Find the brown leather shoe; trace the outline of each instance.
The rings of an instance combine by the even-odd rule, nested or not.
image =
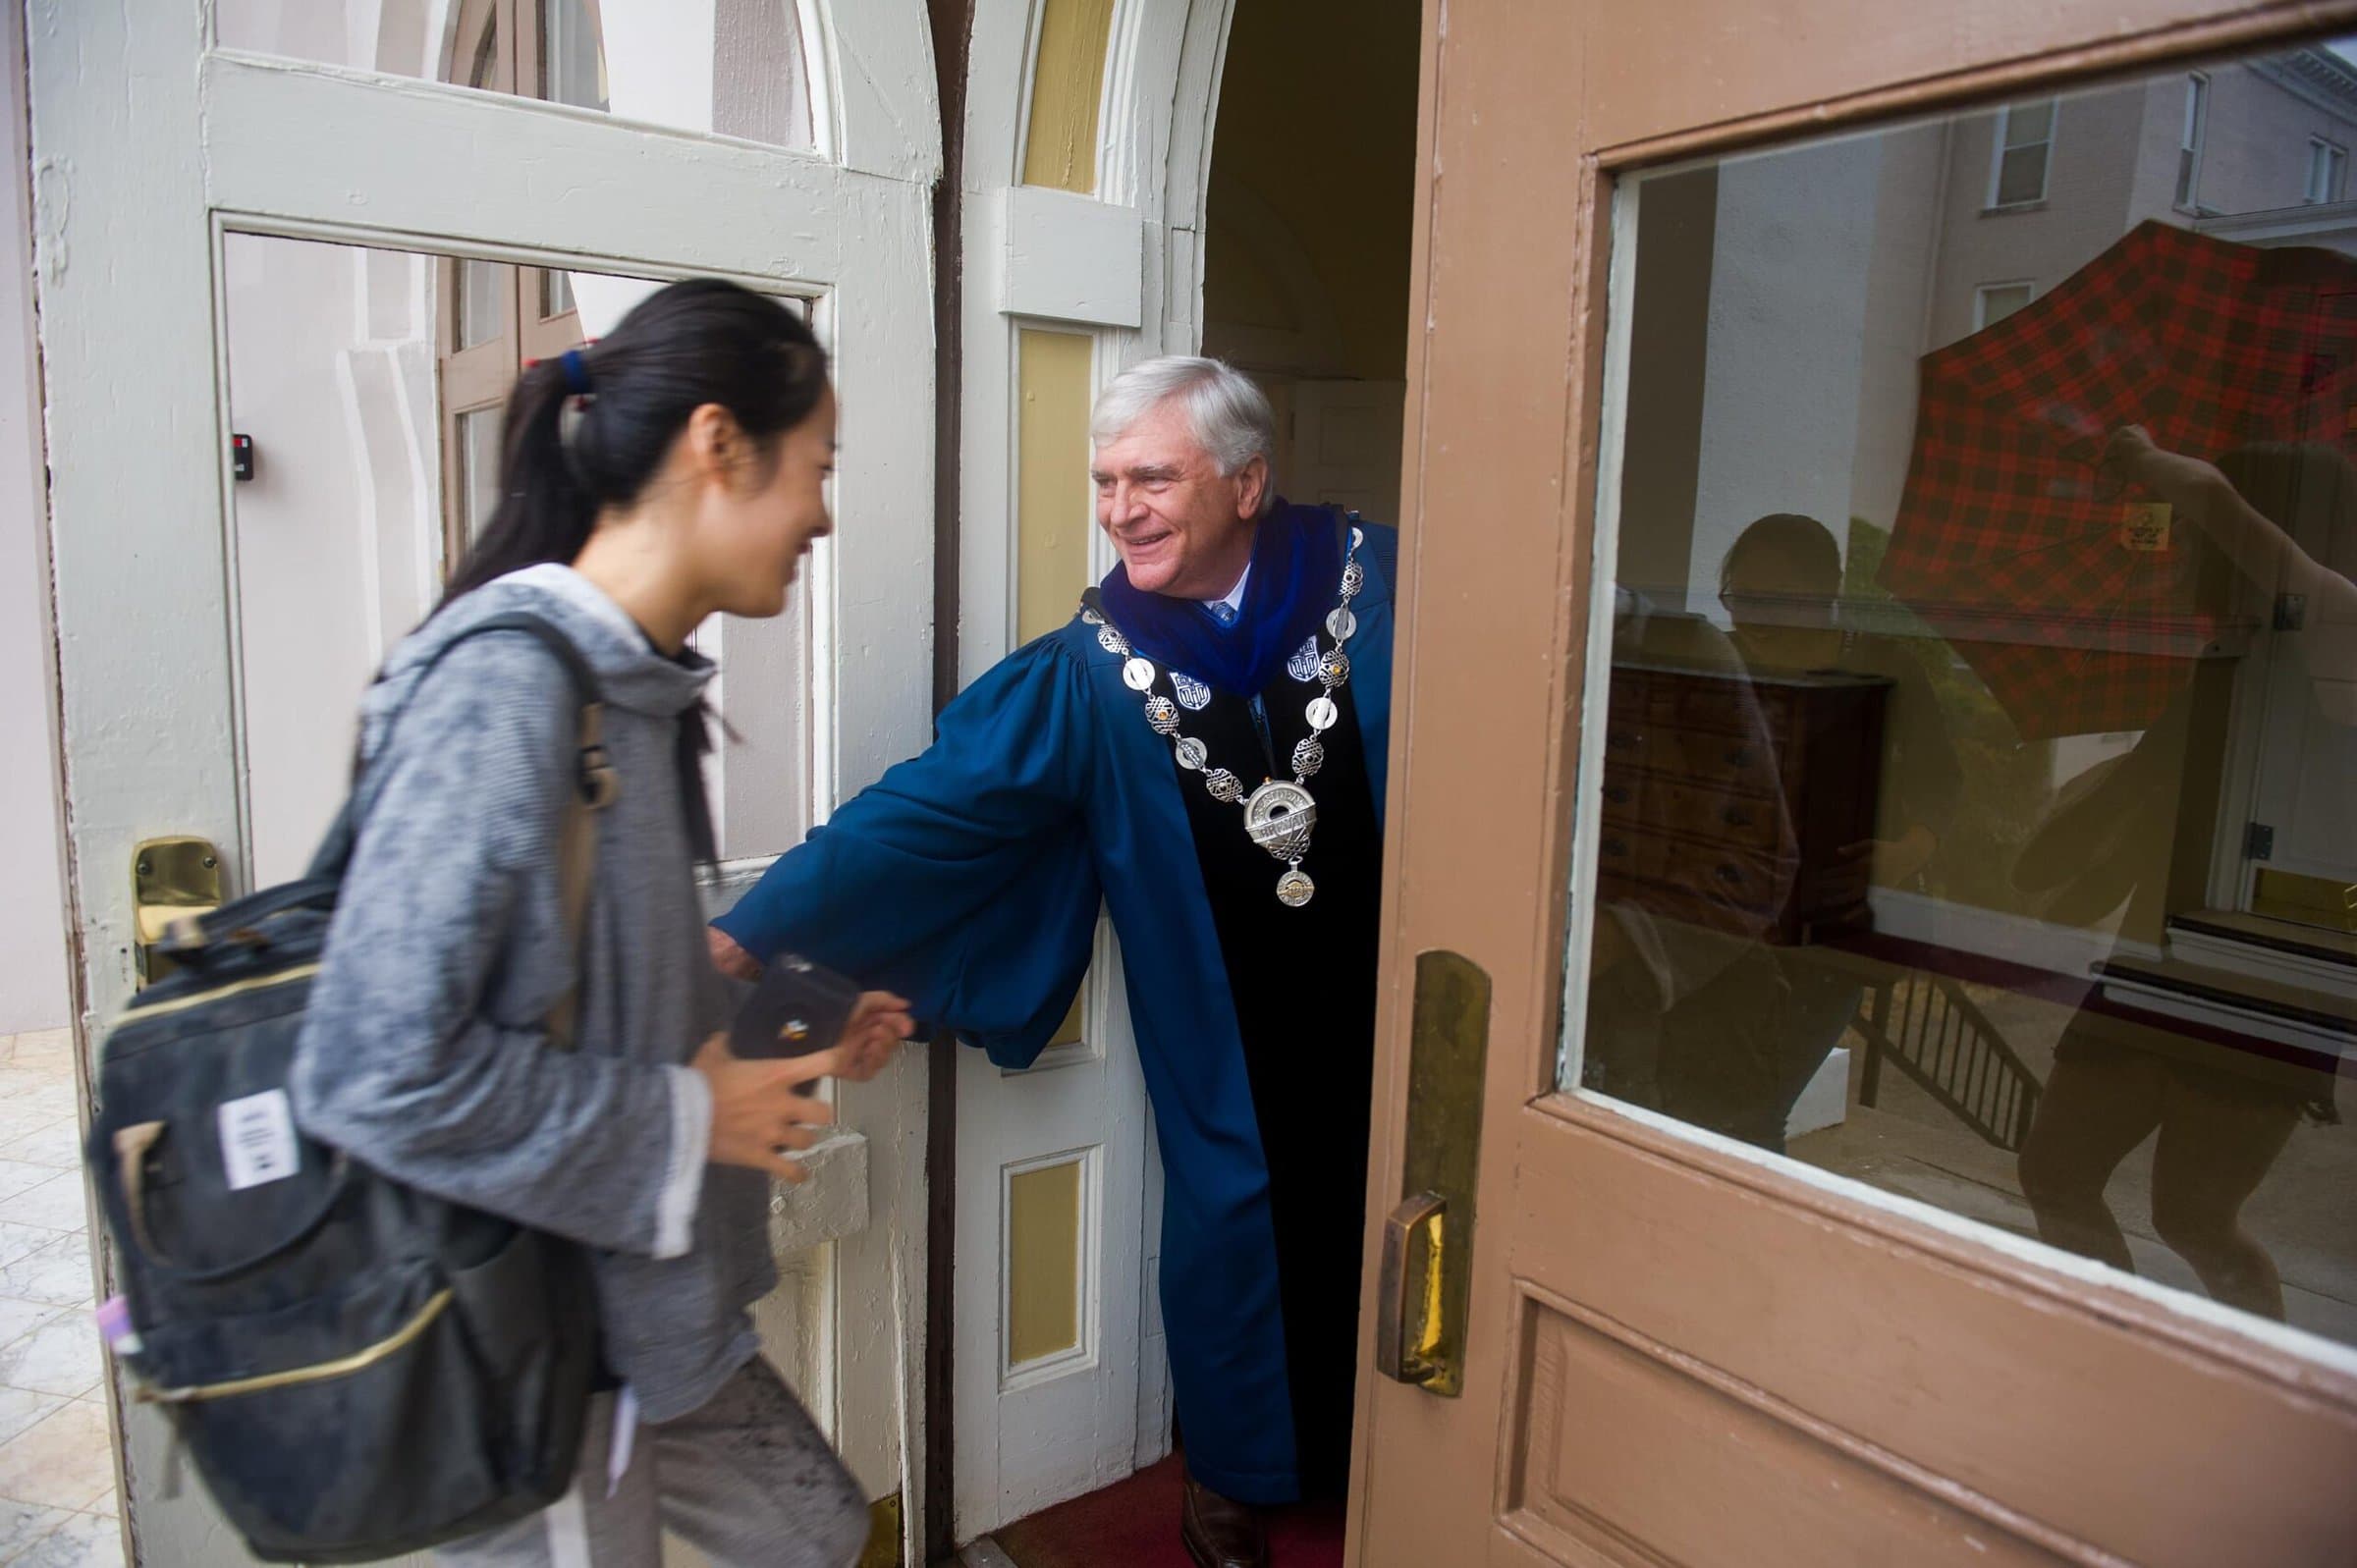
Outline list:
[[[1181,1540],[1197,1568],[1267,1568],[1268,1553],[1264,1521],[1258,1509],[1226,1497],[1200,1485],[1189,1473],[1185,1476],[1182,1494]]]

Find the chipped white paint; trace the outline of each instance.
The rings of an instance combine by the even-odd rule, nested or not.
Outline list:
[[[869,1143],[858,1131],[843,1130],[795,1157],[809,1173],[807,1180],[794,1185],[777,1184],[770,1203],[769,1233],[773,1252],[782,1258],[803,1253],[828,1242],[847,1239],[865,1230],[870,1222]]]
[[[217,281],[222,232],[271,234],[672,277],[704,272],[807,294],[837,358],[844,446],[821,621],[831,629],[819,794],[840,798],[924,743],[929,728],[929,614],[918,584],[931,572],[932,376],[929,183],[939,170],[938,121],[924,10],[917,0],[802,1],[826,158],[644,128],[609,118],[342,68],[206,49],[209,7],[184,0],[109,6],[31,0],[27,13],[38,275],[53,484],[51,510],[74,875],[90,1019],[109,1017],[131,990],[127,859],[137,838],[168,831],[203,834],[245,869],[253,840],[240,815],[235,661]],[[843,1088],[842,1119],[863,1136],[827,1155],[806,1228],[830,1240],[810,1374],[813,1408],[838,1414],[840,1445],[871,1495],[899,1489],[921,1518],[922,1453],[907,1412],[921,1405],[924,1073],[914,1054],[872,1084]],[[227,1565],[245,1557],[194,1487],[162,1498],[160,1428],[146,1415],[130,1422],[131,1524],[148,1563]],[[444,9],[414,1],[378,30],[421,52]]]

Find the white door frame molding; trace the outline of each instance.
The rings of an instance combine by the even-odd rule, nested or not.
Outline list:
[[[1078,1045],[1059,1048],[1029,1074],[1005,1075],[974,1051],[959,1054],[959,1101],[956,1528],[959,1541],[1159,1459],[1169,1446],[1171,1400],[1154,1273],[1159,1247],[1160,1170],[1120,980],[1119,954],[1108,928],[1101,930]],[[1087,333],[1095,387],[1143,357],[1199,347],[1202,235],[1219,79],[1233,0],[1116,0],[1101,89],[1095,195],[1080,195],[1021,184],[1033,60],[1047,0],[976,0],[970,33],[961,181],[962,263],[959,520],[959,680],[969,683],[1014,650],[1016,635],[1017,333],[1027,325]],[[1073,1367],[1069,1389],[1008,1378],[998,1351],[1006,1288],[1000,1198],[1003,1170],[1046,1151],[1098,1147],[1095,1246],[1099,1346],[1093,1359]],[[1090,1413],[1078,1441],[1045,1442],[1032,1428],[1046,1396]],[[1089,527],[1090,575],[1111,569],[1111,547]]]
[[[664,277],[708,273],[811,296],[835,357],[846,446],[833,499],[843,527],[814,582],[818,626],[836,631],[821,679],[819,810],[923,746],[930,730],[930,616],[905,585],[931,575],[933,479],[931,183],[940,174],[939,118],[925,11],[915,0],[800,0],[830,160],[426,81],[209,47],[210,7],[29,0],[27,20],[40,324],[51,481],[48,517],[70,823],[69,917],[81,934],[84,1050],[133,990],[130,850],[140,838],[187,832],[213,839],[234,869],[248,863],[239,754],[219,251],[224,232],[249,232]],[[870,1084],[841,1089],[842,1120],[866,1136],[871,1225],[834,1244],[832,1382],[810,1401],[840,1414],[840,1445],[871,1495],[902,1491],[904,1520],[922,1520],[925,1069],[914,1055]],[[161,1423],[124,1410],[129,1530],[148,1562],[211,1566],[246,1560],[196,1487],[164,1498]]]

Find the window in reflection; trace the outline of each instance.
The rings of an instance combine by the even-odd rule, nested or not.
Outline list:
[[[1607,715],[1589,749],[1596,863],[1589,984],[1572,1042],[1581,1086],[2276,1320],[2357,1343],[2357,1142],[2337,1104],[2357,1051],[2357,223],[2329,155],[2357,132],[2357,68],[2339,48],[2317,48],[1639,178],[1620,211],[1634,290],[1614,303],[1630,372],[1605,516],[1617,530]]]
[[[217,36],[228,47],[455,83],[603,112],[677,131],[716,134],[802,151],[817,147],[813,87],[798,0],[379,0],[364,8],[269,0],[216,0]]]

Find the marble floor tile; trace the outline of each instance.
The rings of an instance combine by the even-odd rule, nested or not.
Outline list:
[[[67,1510],[0,1499],[0,1564],[15,1564],[37,1541],[77,1516]]]
[[[5,1266],[54,1245],[60,1238],[60,1231],[15,1222],[0,1215],[0,1266]]]
[[[56,1529],[33,1543],[24,1554],[9,1560],[11,1568],[123,1568],[121,1526],[116,1518],[86,1513],[73,1514]]]
[[[48,1171],[42,1181],[21,1192],[0,1199],[0,1220],[44,1228],[58,1233],[85,1230],[88,1216],[85,1178],[81,1170]]]
[[[40,1302],[0,1294],[0,1346],[25,1336],[45,1323],[60,1315],[60,1304]]]
[[[112,1496],[114,1482],[113,1454],[104,1408],[94,1404],[70,1401],[29,1429],[0,1444],[0,1498],[51,1507],[84,1510]]]
[[[68,1402],[64,1396],[39,1393],[29,1390],[0,1387],[0,1442],[4,1442],[40,1422]]]
[[[42,1183],[55,1179],[60,1173],[57,1166],[15,1161],[0,1155],[0,1203]]]
[[[83,1163],[82,1135],[77,1122],[71,1118],[62,1118],[18,1136],[0,1147],[0,1160],[55,1168],[80,1168]]]
[[[97,1328],[86,1311],[69,1310],[0,1349],[0,1385],[74,1397],[96,1387],[105,1373]]]
[[[0,1268],[0,1297],[11,1297],[26,1301],[60,1305],[86,1306],[92,1302],[95,1288],[87,1233],[68,1233]]]

